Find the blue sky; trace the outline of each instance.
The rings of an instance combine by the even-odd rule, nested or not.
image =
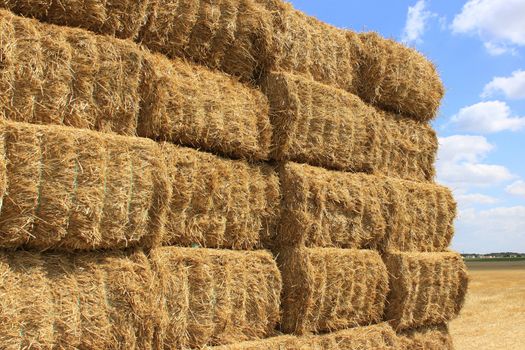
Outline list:
[[[370,1],[344,0],[291,0],[295,7],[330,24],[359,31],[376,31],[384,36],[401,41],[423,53],[436,64],[447,91],[438,117],[433,124],[441,138],[437,166],[437,181],[452,188],[458,202],[459,210],[453,248],[462,252],[516,251],[525,253],[525,0],[469,0],[453,1],[431,0]]]

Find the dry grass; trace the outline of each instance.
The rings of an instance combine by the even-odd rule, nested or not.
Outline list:
[[[270,102],[270,116],[273,127],[273,148],[272,157],[279,160],[292,160],[340,170],[372,173],[423,181],[432,180],[435,172],[433,165],[437,148],[437,136],[430,126],[403,117],[394,113],[387,113],[365,103],[358,97],[345,91],[301,76],[284,73],[270,73],[264,80],[262,86]]]
[[[255,89],[247,87],[230,77],[180,59],[170,60],[163,56],[152,54],[138,45],[124,40],[94,34],[85,30],[56,26],[16,16],[8,11],[0,10],[0,87],[2,91],[0,98],[0,116],[13,120],[43,124],[58,124],[134,136],[139,136],[178,143],[237,158],[267,159],[272,135],[268,112],[268,102],[265,96]]]
[[[240,77],[246,81],[257,81],[261,73],[277,70],[297,73],[359,95],[367,101],[383,108],[404,114],[414,119],[427,121],[436,115],[444,90],[434,66],[419,53],[391,40],[385,39],[374,33],[357,34],[351,31],[336,28],[296,10],[290,5],[280,0],[224,0],[220,1],[204,0],[126,0],[111,2],[96,0],[87,1],[69,0],[25,0],[21,1],[1,0],[0,6],[10,9],[19,14],[31,16],[57,24],[76,26],[102,33],[135,40],[155,51],[174,57],[182,57]]]
[[[207,348],[209,350],[304,350],[361,350],[365,349],[384,350],[400,350],[397,337],[394,331],[385,323],[377,325],[350,329],[322,335],[305,336],[301,337],[291,336],[282,336],[254,342],[246,342],[227,346]]]
[[[424,328],[416,329],[404,332],[399,334],[400,344],[404,350],[454,350],[452,338],[446,325],[441,325],[439,326],[431,326]]]
[[[468,280],[466,269],[461,256],[457,253],[447,252],[445,253],[388,253],[384,258],[390,277],[390,288],[385,315],[386,320],[390,321],[396,330],[404,330],[412,328],[442,324],[449,321],[458,315],[464,301]]]
[[[279,179],[273,167],[264,164],[253,165],[241,160],[231,160],[191,149],[164,143],[161,147],[168,171],[169,182],[172,188],[172,195],[170,199],[166,223],[166,233],[163,240],[165,244],[189,247],[195,245],[211,248],[250,249],[262,247],[262,243],[268,240],[269,233],[275,231],[275,225],[278,218],[280,199]]]
[[[388,289],[388,277],[386,269],[378,253],[370,250],[358,250],[327,248],[294,248],[280,247],[277,254],[277,259],[283,280],[283,293],[281,302],[282,314],[281,328],[283,332],[301,335],[310,333],[335,331],[360,325],[365,325],[380,322],[383,313]]]
[[[311,247],[330,247],[409,251],[442,251],[448,247],[453,234],[453,220],[456,214],[455,203],[449,190],[438,185],[363,174],[342,173],[290,162],[282,166],[280,170],[281,189],[282,193],[280,226],[274,239],[276,244],[301,244]]]
[[[454,341],[457,350],[501,349],[510,350],[520,350],[524,349],[525,329],[525,261],[513,263],[508,262],[502,263],[467,263],[470,278],[469,289],[464,307],[459,317],[451,323],[450,328]]]

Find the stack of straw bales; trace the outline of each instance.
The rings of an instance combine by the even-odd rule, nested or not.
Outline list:
[[[417,52],[373,33],[357,33],[332,27],[306,15],[279,0],[60,0],[0,0],[0,149],[0,349],[312,349],[344,350],[453,349],[447,324],[461,309],[468,281],[461,256],[448,250],[454,231],[455,203],[449,190],[433,183],[437,138],[428,122],[436,115],[444,89],[433,65]]]

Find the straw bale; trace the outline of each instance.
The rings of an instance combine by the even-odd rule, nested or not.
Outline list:
[[[433,165],[437,148],[437,136],[430,126],[390,113],[384,112],[368,105],[356,96],[339,89],[313,81],[303,77],[285,73],[276,72],[268,75],[263,84],[263,88],[270,102],[270,119],[273,126],[273,149],[272,157],[279,160],[291,160],[339,170],[364,172],[424,181],[432,180],[434,173]]]
[[[304,350],[396,350],[400,349],[395,332],[385,323],[377,325],[349,329],[323,335],[316,335],[299,337],[286,335],[258,341],[246,342],[223,346],[205,348],[211,350],[281,350],[285,349]]]
[[[275,326],[279,319],[279,300],[281,289],[281,278],[275,262],[269,253],[264,251],[240,252],[220,250],[164,247],[151,250],[150,257],[161,292],[160,307],[164,316],[158,338],[164,343],[159,345],[165,349],[182,348],[198,348],[208,345],[220,345],[266,337],[272,335]]]
[[[267,165],[251,165],[245,161],[224,159],[214,155],[166,143],[161,145],[167,168],[172,191],[166,223],[165,244],[190,247],[195,245],[209,248],[252,249],[262,247],[262,242],[268,240],[270,232],[274,232],[279,210],[280,200],[279,178],[273,168]]]
[[[451,193],[447,188],[438,185],[357,173],[345,173],[327,170],[307,165],[288,162],[280,167],[281,197],[281,220],[273,238],[276,244],[304,245],[308,247],[328,247],[378,249],[382,251],[443,251],[448,247],[454,232],[453,222],[456,212],[456,206]]]
[[[434,326],[406,331],[399,334],[400,342],[405,350],[453,350],[454,348],[452,338],[449,332],[447,325],[441,325],[439,326]]]
[[[141,92],[143,102],[138,131],[140,136],[169,141],[237,158],[268,159],[272,130],[269,119],[269,108],[267,99],[261,92],[243,85],[231,78],[179,60],[170,61],[159,55],[149,55],[144,63],[144,80]]]
[[[384,259],[390,275],[390,290],[385,316],[398,331],[416,327],[441,324],[448,321],[457,316],[462,307],[467,289],[468,279],[466,268],[461,255],[451,252],[444,253],[390,253],[385,255]]]
[[[23,251],[10,253],[0,253],[0,277],[2,281],[0,285],[1,304],[0,311],[0,348],[5,349],[31,348],[46,349],[152,349],[153,332],[160,319],[150,287],[154,279],[146,257],[141,251],[63,255],[31,253]]]
[[[283,277],[282,314],[281,329],[286,333],[302,334],[333,331],[355,326],[376,323],[381,320],[388,290],[388,278],[386,270],[377,252],[366,250],[351,250],[328,248],[289,248],[284,246],[277,249],[277,260]]]
[[[427,121],[435,117],[445,90],[434,65],[420,53],[390,39],[386,39],[375,33],[371,32],[358,34],[362,47],[359,68],[359,79],[357,93],[365,100],[388,110],[403,114],[420,121]],[[354,40],[352,35],[350,40]]]
[[[152,140],[106,134],[60,126],[47,126],[5,121],[2,132],[3,146],[7,163],[7,188],[0,212],[0,246],[13,248],[20,247],[35,248],[43,250],[52,248],[71,249],[87,249],[118,248],[139,245],[152,246],[161,241],[165,216],[171,194],[166,169],[159,147]]]
[[[272,133],[268,115],[268,101],[262,93],[222,74],[178,60],[171,61],[160,55],[154,55],[131,42],[93,34],[84,30],[55,26],[16,16],[2,9],[0,17],[0,87],[4,93],[0,98],[0,116],[13,120],[43,124],[58,124],[134,136],[139,136],[168,141],[199,148],[237,158],[267,159],[269,151]]]

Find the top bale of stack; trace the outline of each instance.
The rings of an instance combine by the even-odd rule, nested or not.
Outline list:
[[[82,27],[96,32],[134,40],[153,50],[171,57],[183,57],[239,77],[245,81],[258,82],[261,77],[270,71],[286,71],[307,76],[320,82],[337,87],[356,94],[366,101],[388,110],[403,114],[419,121],[428,121],[436,115],[444,89],[433,64],[417,52],[393,41],[385,39],[374,33],[357,33],[332,27],[302,13],[280,0],[224,0],[220,1],[168,0],[125,0],[116,2],[65,0],[58,2],[50,0],[26,0],[20,1],[0,0],[0,6],[19,14],[58,24]]]

